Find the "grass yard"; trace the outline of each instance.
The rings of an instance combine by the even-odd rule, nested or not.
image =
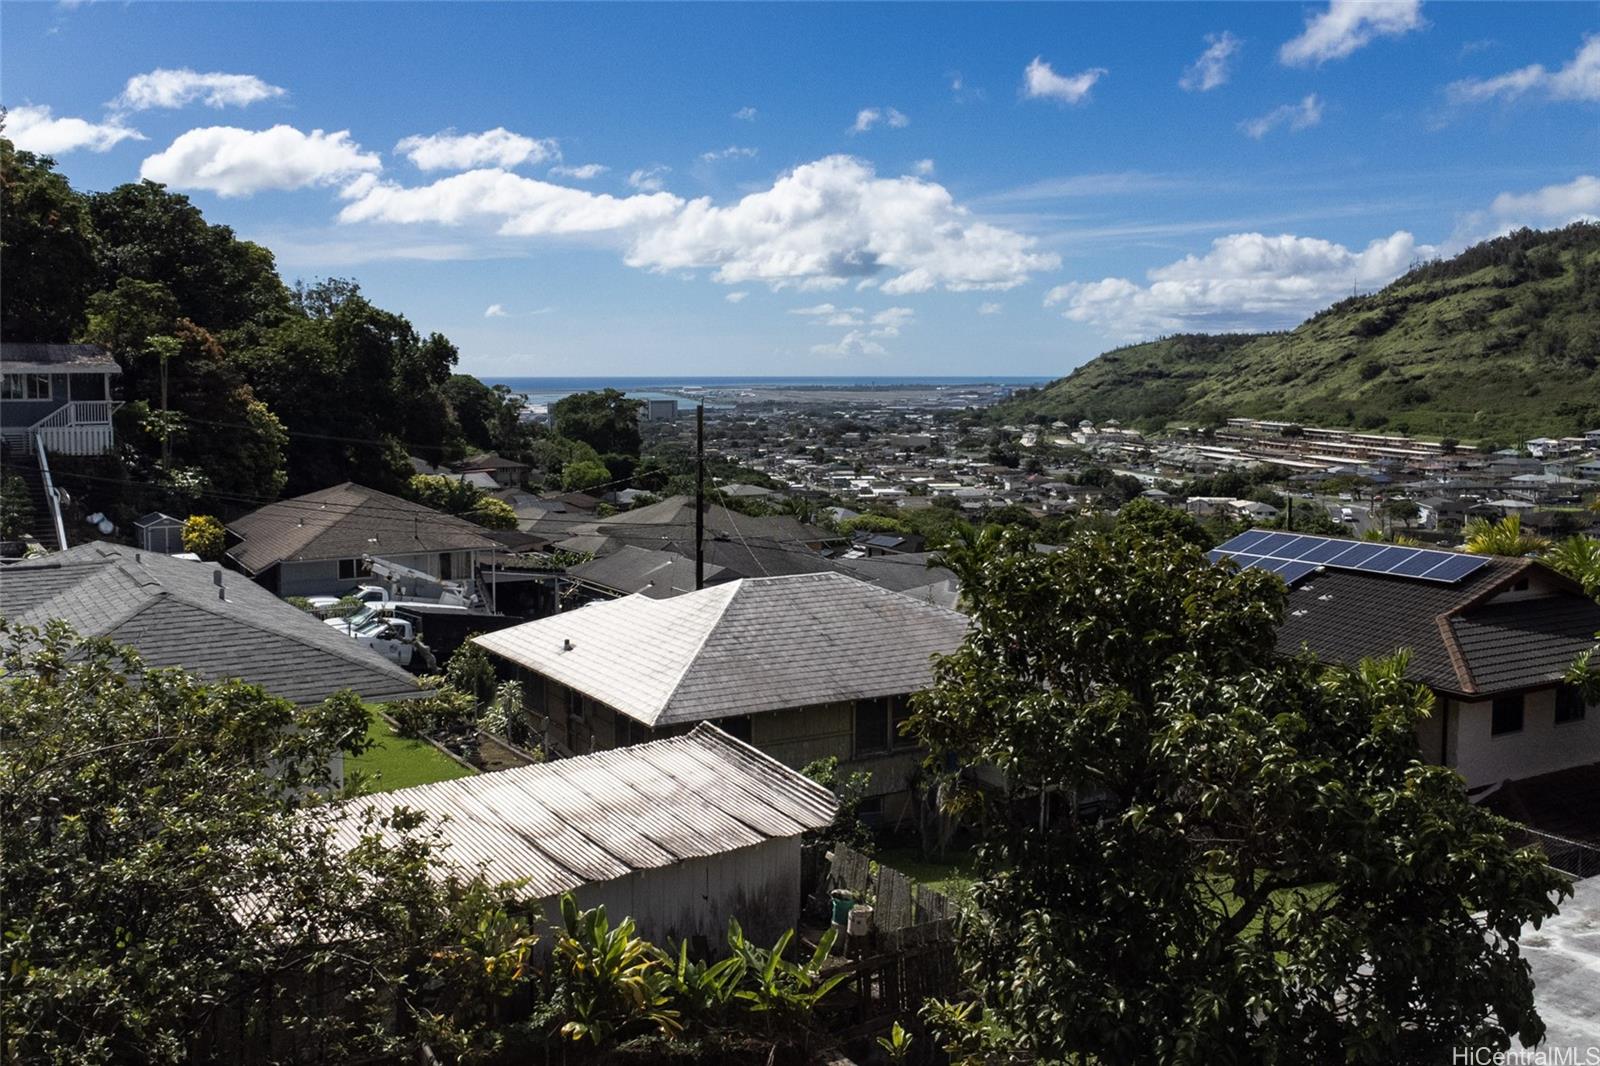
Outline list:
[[[345,759],[346,771],[359,770],[368,778],[366,792],[390,791],[423,784],[469,776],[475,772],[450,759],[426,742],[398,737],[376,710],[370,710],[369,737],[375,745],[360,757]]]
[[[923,858],[917,846],[899,846],[879,849],[872,856],[877,862],[897,870],[919,884],[957,900],[968,900],[974,877],[974,857],[969,850],[951,847],[945,861]]]

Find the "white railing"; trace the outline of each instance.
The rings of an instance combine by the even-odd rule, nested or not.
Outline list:
[[[92,455],[103,454],[111,449],[114,443],[111,415],[118,405],[115,401],[70,401],[35,423],[29,428],[36,439],[55,452],[72,455]]]
[[[46,503],[50,510],[60,550],[65,551],[68,547],[63,517],[61,511],[59,496],[54,486],[48,462],[45,443],[42,436],[36,434],[33,439]]]

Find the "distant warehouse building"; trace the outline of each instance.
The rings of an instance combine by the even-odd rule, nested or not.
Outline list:
[[[678,402],[674,399],[650,399],[645,401],[641,411],[642,420],[653,422],[676,422],[678,414]]]

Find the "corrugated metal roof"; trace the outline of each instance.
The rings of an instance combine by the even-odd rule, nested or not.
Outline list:
[[[590,606],[474,638],[484,649],[555,680],[652,727],[839,701],[879,697],[923,690],[932,682],[931,655],[953,652],[964,640],[967,622],[963,615],[840,575],[828,573],[739,580],[664,600],[634,596]]]
[[[491,880],[527,879],[526,898],[538,899],[691,858],[711,856],[829,826],[837,811],[837,799],[827,789],[706,723],[685,735],[548,763],[404,789],[345,802],[349,814],[336,833],[341,846],[354,846],[363,830],[358,814],[369,809],[383,816],[402,806],[437,819],[450,846],[446,856],[463,869],[483,867]]]

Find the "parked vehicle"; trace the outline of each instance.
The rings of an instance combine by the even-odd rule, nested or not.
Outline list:
[[[358,586],[354,591],[343,596],[337,595],[317,595],[306,598],[312,610],[327,611],[337,607],[344,599],[351,598],[357,600],[360,604],[365,605],[386,603],[390,601],[388,590],[380,586],[363,584]]]
[[[1348,524],[1354,524],[1356,520],[1352,507],[1342,507],[1340,515],[1340,522]]]
[[[351,632],[351,637],[364,646],[370,648],[386,658],[404,667],[411,667],[417,657],[418,645],[412,624],[402,619],[378,616],[372,619],[364,626]]]

